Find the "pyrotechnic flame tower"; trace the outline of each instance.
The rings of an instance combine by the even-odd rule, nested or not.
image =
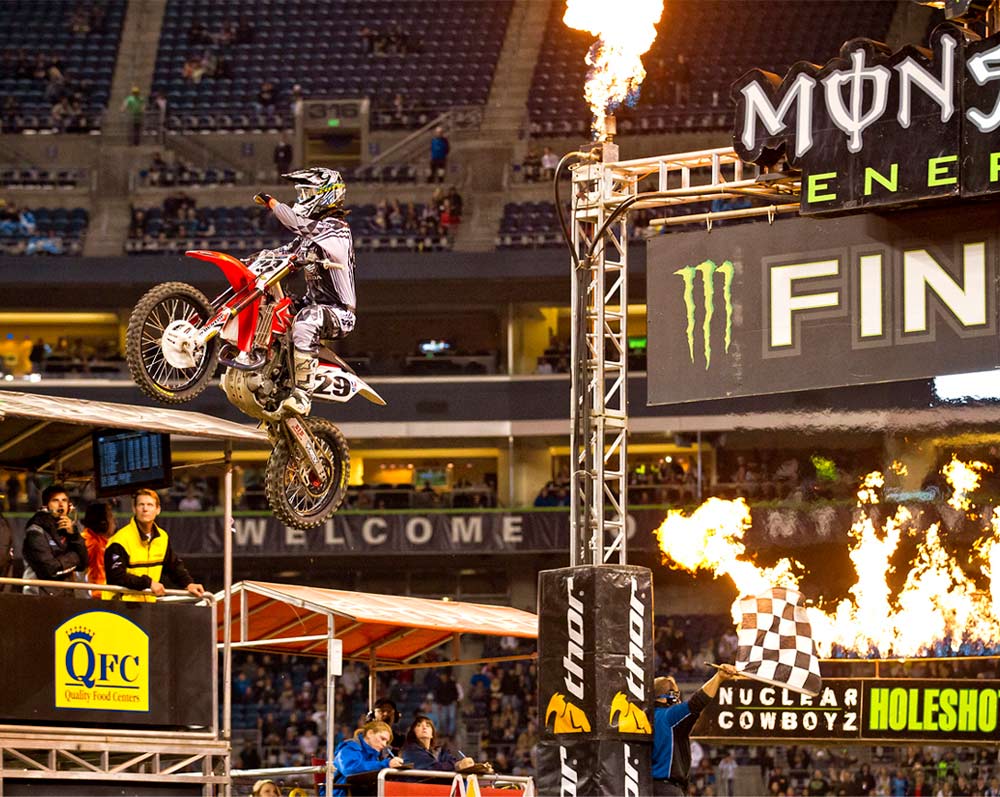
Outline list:
[[[617,146],[607,140],[588,153],[574,153],[580,163],[573,168],[570,231],[573,273],[572,293],[571,494],[570,567],[541,573],[539,580],[539,696],[544,728],[539,748],[539,792],[580,795],[650,794],[654,676],[652,575],[649,569],[627,565],[627,306],[627,211],[749,195],[763,202],[759,207],[682,218],[685,223],[740,216],[769,216],[798,209],[798,180],[780,175],[744,175],[745,166],[732,149],[717,149],[619,162]],[[639,192],[640,181],[656,180],[656,191]]]

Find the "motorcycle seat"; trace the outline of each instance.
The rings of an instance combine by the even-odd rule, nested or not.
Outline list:
[[[352,374],[356,375],[356,373],[350,365],[337,354],[326,346],[321,344],[318,354],[320,359],[337,365],[344,370]]]

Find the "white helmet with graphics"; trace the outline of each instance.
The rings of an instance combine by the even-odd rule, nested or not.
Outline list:
[[[312,167],[282,175],[283,178],[294,181],[296,190],[296,200],[292,209],[299,215],[314,219],[319,219],[331,212],[342,208],[346,197],[346,186],[339,171],[321,167]]]

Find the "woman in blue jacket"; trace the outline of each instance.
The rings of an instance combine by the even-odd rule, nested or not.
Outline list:
[[[354,738],[341,743],[334,756],[335,780],[342,783],[348,777],[387,768],[401,768],[404,764],[404,759],[393,755],[389,746],[393,738],[390,726],[380,720],[367,723],[355,732]],[[369,784],[359,785],[362,790],[352,785],[351,794],[356,795],[368,793],[374,794],[376,786],[373,781],[367,791]],[[346,797],[347,789],[337,787],[334,791],[334,797]]]
[[[443,746],[438,741],[434,725],[429,717],[418,715],[408,730],[400,753],[404,761],[418,770],[449,771],[461,770],[474,765],[474,760],[469,757],[457,759]]]

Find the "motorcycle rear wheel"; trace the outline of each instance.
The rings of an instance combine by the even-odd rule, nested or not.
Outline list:
[[[126,337],[126,359],[131,376],[143,393],[163,403],[178,404],[191,400],[204,390],[215,373],[218,361],[219,338],[213,338],[203,348],[193,366],[186,368],[173,366],[165,359],[161,344],[164,331],[172,323],[185,320],[197,326],[207,321],[213,314],[210,301],[194,287],[182,282],[167,282],[152,288],[137,303],[130,316]]]
[[[346,494],[350,469],[350,453],[345,437],[335,425],[322,418],[311,417],[302,419],[314,437],[317,451],[326,471],[319,475],[312,472],[308,460],[303,457],[296,446],[284,437],[278,441],[267,461],[265,483],[266,497],[276,518],[287,525],[299,529],[314,528],[326,521],[340,506]]]

